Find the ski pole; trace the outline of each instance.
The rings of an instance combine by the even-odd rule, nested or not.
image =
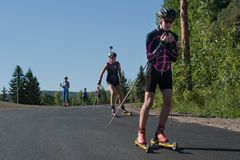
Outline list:
[[[99,98],[101,86],[99,84],[96,89],[95,95],[96,93],[95,98],[95,103],[93,104],[97,105],[99,102]]]
[[[133,84],[129,90],[121,103],[116,111],[116,112],[112,117],[107,126],[107,128],[110,127],[110,126],[112,122],[116,116],[118,112],[125,102],[130,93],[135,85],[137,80],[138,80],[138,79],[140,76],[139,77],[138,75],[137,79],[136,79]],[[149,63],[149,61],[148,61],[143,68],[143,69],[142,72],[139,72],[141,73],[139,74],[139,76],[143,71],[144,72],[145,69]]]
[[[61,82],[59,88],[60,86],[59,91],[60,92],[62,92],[62,84]]]

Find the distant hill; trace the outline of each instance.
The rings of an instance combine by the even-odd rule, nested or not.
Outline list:
[[[60,91],[48,91],[44,90],[40,92],[44,95],[45,94],[52,96],[54,96],[55,93]],[[78,92],[69,92],[69,96],[76,96]],[[61,90],[61,92],[62,92],[62,91]]]
[[[48,94],[46,95],[54,96],[55,93],[60,91],[53,91],[43,90],[41,91],[42,95]],[[70,90],[69,96],[72,97],[70,96],[75,96],[80,92],[71,92]],[[11,102],[10,97],[9,93],[8,95],[7,93],[7,101]],[[91,94],[95,94],[95,91],[90,91],[87,93]],[[106,94],[109,95],[109,91],[107,89]]]
[[[40,92],[42,93],[42,95],[46,94],[52,96],[54,96],[55,93],[60,91],[50,91],[44,90]],[[71,92],[70,90],[69,94],[70,98],[71,96],[75,96],[80,92]],[[88,91],[89,94],[95,94],[95,91]],[[106,91],[107,95],[109,94],[109,91]]]

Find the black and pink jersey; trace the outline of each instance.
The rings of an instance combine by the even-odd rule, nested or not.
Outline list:
[[[118,72],[120,68],[120,64],[117,60],[116,62],[112,64],[108,62],[107,61],[106,68],[108,75],[117,75],[118,77]]]
[[[146,46],[146,52],[148,60],[150,61],[155,70],[162,73],[171,70],[171,61],[175,62],[177,60],[178,54],[178,45],[177,40],[178,42],[178,36],[174,33],[170,31],[166,32],[162,31],[164,30],[155,29],[147,35]],[[160,37],[164,34],[172,34],[174,37],[176,41],[175,41],[172,43],[170,43],[160,42]]]
[[[118,85],[119,83],[119,78],[118,74],[120,69],[120,64],[117,60],[116,62],[112,64],[108,62],[106,65],[107,75],[107,82],[111,84]]]

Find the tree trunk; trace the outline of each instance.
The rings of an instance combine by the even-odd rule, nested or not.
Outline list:
[[[187,0],[181,0],[180,3],[180,10],[181,28],[181,33],[182,37],[181,42],[183,54],[182,52],[182,58],[184,62],[185,70],[185,74],[186,86],[188,90],[192,90],[192,84],[191,67],[190,50],[189,40],[189,36],[188,13],[187,14],[188,8],[188,4]]]

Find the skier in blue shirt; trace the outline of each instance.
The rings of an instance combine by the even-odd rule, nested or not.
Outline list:
[[[70,83],[68,81],[68,77],[66,77],[65,76],[64,81],[63,83],[60,83],[60,85],[63,89],[63,99],[64,101],[63,105],[65,106],[69,106],[69,93]]]

